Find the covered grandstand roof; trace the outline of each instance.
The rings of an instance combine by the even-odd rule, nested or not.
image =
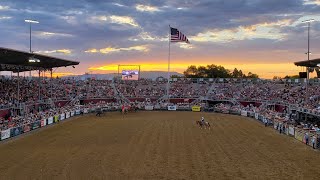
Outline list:
[[[297,66],[312,67],[319,67],[316,65],[320,64],[320,58],[316,59],[310,60],[308,62],[308,60],[296,62],[294,64]]]
[[[80,63],[79,62],[67,60],[55,57],[48,56],[34,53],[27,52],[6,48],[0,47],[0,71],[7,71],[20,72],[34,70],[47,70],[58,67],[64,67],[77,65]]]

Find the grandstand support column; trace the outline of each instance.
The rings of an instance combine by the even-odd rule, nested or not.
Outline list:
[[[38,88],[39,86],[38,91],[39,91],[38,93],[39,103],[41,99],[41,96],[40,91],[41,93],[40,87],[41,83],[40,79],[41,71],[39,70],[38,84]]]
[[[53,72],[51,67],[50,72],[50,82],[51,94],[50,92],[51,99],[52,101],[53,95],[53,78],[52,80]]]
[[[170,51],[171,41],[170,43],[171,37],[171,28],[169,24],[169,31],[168,40],[169,44],[168,57],[168,72],[167,79],[168,77],[167,82],[167,95],[168,103],[170,103],[170,98],[169,94],[170,88]]]
[[[19,70],[18,72],[17,75],[18,73],[17,84],[17,89],[18,87],[17,92],[17,97],[19,105],[19,106],[20,107],[20,101],[19,103],[20,97],[20,81]],[[19,110],[21,109],[19,108]]]

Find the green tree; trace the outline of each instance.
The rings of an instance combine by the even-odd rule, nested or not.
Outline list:
[[[291,76],[287,75],[283,78],[286,79],[297,79],[301,77],[299,75],[295,75]]]
[[[258,75],[253,73],[249,72],[247,76],[241,71],[243,70],[239,70],[236,68],[235,68],[232,73],[231,71],[222,66],[218,66],[213,64],[205,66],[199,66],[197,67],[194,65],[189,66],[184,72],[184,76],[188,78],[232,78],[258,78]]]
[[[171,75],[171,78],[181,78],[181,76],[177,75]]]
[[[198,73],[197,67],[194,65],[192,65],[188,67],[187,70],[185,70],[183,74],[184,74],[185,77],[192,78],[196,78],[196,77]]]
[[[235,68],[232,73],[231,76],[234,78],[238,78],[239,76],[239,72],[237,68]]]
[[[249,72],[247,76],[245,77],[250,78],[258,78],[260,77],[256,74],[252,74],[254,73]]]
[[[202,78],[206,78],[208,75],[208,69],[204,66],[199,66],[197,69],[197,75],[196,73],[197,77]]]

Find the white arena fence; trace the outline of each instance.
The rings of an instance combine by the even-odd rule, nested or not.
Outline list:
[[[320,149],[320,133],[308,129],[304,129],[298,126],[296,127],[283,121],[282,119],[278,119],[251,111],[242,110],[238,109],[218,108],[208,109],[204,108],[200,111],[214,112],[228,114],[237,115],[241,116],[248,117],[255,119],[262,123],[266,124],[267,126],[271,126],[277,131],[292,137],[310,146],[313,146],[313,142],[312,139],[315,138],[315,147]],[[1,131],[1,141],[24,134],[37,129],[55,124],[75,116],[81,115],[81,113],[86,114],[96,112],[97,107],[92,108],[87,108],[72,110],[43,119],[35,121],[31,123],[25,124],[21,126],[15,127]],[[170,105],[166,107],[152,106],[145,106],[142,110],[152,111],[153,110],[160,111],[158,110],[169,111],[192,111],[192,107],[179,106],[175,105]],[[121,107],[103,107],[102,110],[105,111],[118,111]]]
[[[295,127],[294,125],[287,122],[283,119],[268,116],[254,112],[250,111],[242,110],[234,110],[226,108],[214,108],[213,111],[219,113],[229,114],[236,115],[253,118],[266,125],[266,126],[270,126],[274,128],[279,133],[287,135],[296,139],[304,143],[309,146],[313,147],[313,143],[314,143],[315,149],[320,149],[320,132],[315,131],[310,129],[304,128],[301,126],[297,126]]]
[[[21,126],[15,127],[1,131],[1,141],[17,136],[24,134],[37,129],[55,124],[70,118],[74,116],[77,116],[81,114],[81,111],[85,114],[91,112],[91,109],[85,108],[81,110],[80,109],[75,110],[71,110],[63,113],[54,115],[47,118],[44,118],[40,120],[37,120],[31,123],[25,124]]]

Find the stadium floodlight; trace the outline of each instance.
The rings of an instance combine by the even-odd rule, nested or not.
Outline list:
[[[31,34],[32,28],[32,24],[37,24],[40,22],[36,20],[27,19],[23,20],[27,23],[29,23],[30,27],[30,43],[29,41],[30,45],[30,53],[32,53],[32,43],[31,45],[32,41]]]
[[[307,23],[314,22],[316,20],[314,19],[310,19],[302,21],[302,23]]]
[[[38,59],[33,57],[29,57],[28,62],[33,63],[39,63],[42,62]]]
[[[310,57],[310,53],[311,55],[310,48],[310,30],[311,22],[313,22],[316,20],[314,19],[308,19],[301,22],[304,23],[308,23],[308,45],[307,49],[308,51],[304,54],[307,54],[308,62],[308,64],[306,68],[307,75],[306,82],[306,87],[305,92],[306,90],[305,96],[305,100],[307,103],[308,99],[308,93],[309,95],[308,91],[309,75]],[[304,117],[307,119],[307,116]]]
[[[29,23],[33,23],[38,24],[39,22],[39,21],[28,19],[26,19],[25,22]]]

